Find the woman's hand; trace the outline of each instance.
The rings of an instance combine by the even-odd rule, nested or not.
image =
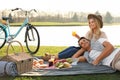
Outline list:
[[[98,60],[94,60],[92,63],[94,66],[95,64],[95,66],[99,64],[99,61]]]
[[[75,38],[80,39],[80,37],[74,30],[72,33],[72,36],[77,37]]]

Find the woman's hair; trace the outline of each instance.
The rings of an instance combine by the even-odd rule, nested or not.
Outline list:
[[[100,37],[101,33],[100,26],[100,22],[95,18],[91,18],[94,19],[95,22],[97,26],[96,32],[94,33],[95,35],[95,40],[96,40]],[[93,37],[93,31],[91,29],[88,35],[88,39],[90,39],[90,41]]]
[[[102,16],[100,15],[92,14],[88,14],[88,18],[87,16],[88,19],[94,18],[98,20],[100,24],[100,28],[104,27],[103,26]]]

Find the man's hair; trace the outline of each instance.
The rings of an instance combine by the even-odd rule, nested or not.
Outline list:
[[[80,40],[85,39],[89,41],[90,41],[90,40],[84,37],[80,37],[80,39],[78,40],[78,44],[80,41]],[[79,44],[80,48],[81,48],[83,47]]]
[[[80,40],[83,39],[87,39],[84,37],[80,37],[79,41],[78,39],[78,44]]]

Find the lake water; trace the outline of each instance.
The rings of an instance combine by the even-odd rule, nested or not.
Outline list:
[[[38,30],[40,35],[40,45],[43,46],[75,46],[79,45],[77,43],[78,40],[74,37],[72,35],[72,31],[77,31],[75,32],[81,36],[84,36],[89,29],[89,27],[87,26],[80,27],[78,26],[70,27],[72,26],[68,27],[69,26],[65,27],[67,26],[62,27],[64,26],[60,27],[54,27],[56,26],[51,27],[45,26],[47,27],[37,27]],[[114,45],[120,45],[120,35],[119,37],[120,30],[120,26],[103,26],[105,27],[101,29],[105,32],[106,32],[107,35],[110,42]],[[24,35],[25,29],[23,29],[22,32],[20,32],[19,36],[15,38],[15,40],[19,40],[24,46]],[[20,27],[15,28],[11,27],[11,31],[12,29],[11,33],[13,33]]]

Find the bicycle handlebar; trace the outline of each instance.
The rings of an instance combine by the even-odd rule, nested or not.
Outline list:
[[[16,9],[11,9],[11,11],[14,11],[19,10],[24,11],[26,16],[29,14],[31,14],[29,13],[33,11],[36,12],[36,13],[38,12],[34,9],[32,9],[28,11],[29,10],[24,10],[21,8],[14,8]]]
[[[28,11],[26,10],[21,9],[23,8],[17,8],[10,10],[12,11],[19,10],[27,12],[32,12],[30,11],[38,12],[34,9],[32,9]]]
[[[13,11],[20,9],[18,8],[16,8],[14,9],[10,10]]]

